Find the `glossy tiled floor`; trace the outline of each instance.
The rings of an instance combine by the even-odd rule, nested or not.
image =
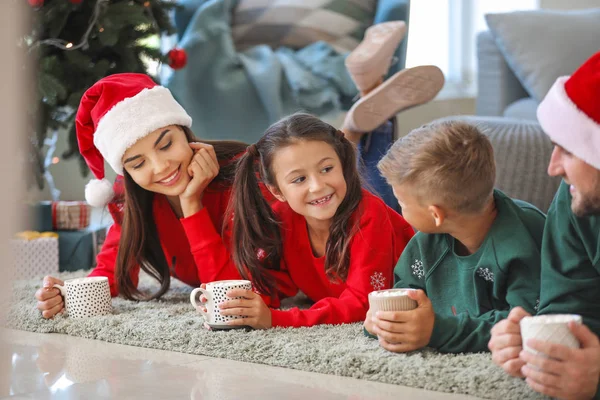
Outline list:
[[[424,399],[437,400],[467,398],[462,395],[452,395],[341,377],[304,372],[295,370],[178,353],[127,346],[56,334],[37,334],[13,330],[0,329],[0,372],[0,398],[23,399],[92,399],[103,398],[126,399],[200,399],[208,400],[243,399],[354,399]]]

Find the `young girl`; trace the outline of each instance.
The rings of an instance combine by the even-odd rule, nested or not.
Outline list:
[[[274,294],[278,287],[272,271],[288,274],[293,284],[316,303],[308,310],[293,309],[284,311],[270,309],[260,296],[251,291],[233,290],[228,295],[244,299],[227,301],[222,307],[223,315],[240,315],[245,317],[231,321],[230,325],[246,325],[256,328],[268,328],[278,326],[311,326],[317,324],[336,324],[363,321],[368,307],[367,295],[371,291],[390,287],[392,283],[392,270],[401,253],[413,234],[413,230],[400,215],[389,208],[377,197],[362,189],[356,163],[355,149],[340,131],[312,116],[305,114],[295,114],[271,126],[256,144],[251,145],[239,161],[234,183],[234,195],[232,199],[233,224],[232,241],[235,245],[233,257],[241,275],[252,280],[256,289],[263,294]],[[261,180],[278,201],[271,207],[259,189]]]
[[[119,292],[128,299],[146,300],[158,298],[168,290],[171,275],[191,285],[223,279],[239,279],[239,274],[231,261],[228,249],[219,234],[229,199],[235,164],[234,159],[247,148],[245,144],[237,142],[198,143],[190,130],[191,119],[166,88],[156,85],[147,75],[126,73],[112,75],[99,81],[86,91],[81,101],[76,120],[79,149],[97,179],[86,186],[86,198],[91,205],[102,208],[107,203],[115,221],[97,258],[97,266],[89,276],[105,276],[109,278],[112,296],[116,296]],[[46,319],[64,309],[63,299],[53,285],[62,281],[52,277],[45,277],[43,287],[36,292],[38,308]],[[137,288],[140,267],[160,283],[160,288],[154,293],[141,293]],[[110,183],[104,177],[104,160],[120,175],[115,185],[116,196]]]

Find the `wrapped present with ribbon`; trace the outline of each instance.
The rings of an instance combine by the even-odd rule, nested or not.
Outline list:
[[[10,244],[13,255],[14,269],[13,277],[16,279],[26,279],[38,276],[49,275],[55,274],[59,272],[59,246],[58,241],[59,235],[55,232],[24,231],[17,234]]]
[[[90,205],[83,201],[57,201],[52,203],[52,224],[54,230],[79,230],[87,228],[90,225],[91,209]]]
[[[59,231],[59,253],[60,257],[59,266],[60,271],[73,271],[93,268],[96,264],[96,257],[101,248],[106,236],[107,226],[93,225],[81,230],[73,231],[67,230]]]
[[[27,213],[26,211],[27,220],[26,227],[31,230],[40,232],[53,230],[52,213],[52,201],[41,201],[34,204],[27,204]]]

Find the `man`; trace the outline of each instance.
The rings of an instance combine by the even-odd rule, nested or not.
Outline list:
[[[569,399],[589,399],[597,395],[600,372],[600,245],[600,52],[588,59],[571,77],[562,77],[557,80],[538,108],[537,115],[541,125],[555,145],[548,169],[548,175],[563,177],[564,181],[558,191],[547,216],[542,247],[541,288],[539,314],[575,313],[582,315],[584,325],[571,324],[570,329],[581,345],[581,349],[574,349],[552,343],[533,340],[529,344],[533,349],[550,356],[533,355],[522,350],[519,322],[527,314],[521,307],[514,308],[506,319],[494,326],[489,344],[493,361],[511,375],[525,378],[528,385],[538,392],[554,397]]]

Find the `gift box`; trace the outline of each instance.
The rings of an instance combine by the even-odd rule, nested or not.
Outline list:
[[[57,201],[51,203],[52,226],[54,230],[79,230],[87,228],[90,224],[91,208],[86,202],[80,201]]]
[[[48,201],[43,201],[33,204],[28,204],[27,209],[27,215],[28,219],[27,228],[33,231],[53,231],[52,214],[52,202]]]
[[[58,231],[59,237],[58,243],[59,247],[59,271],[73,271],[93,268],[96,264],[96,257],[101,248],[106,236],[107,226],[91,226],[87,228],[75,231],[67,230],[62,230]]]
[[[45,275],[55,275],[59,270],[59,250],[58,235],[53,232],[46,232],[42,233],[30,231],[19,233],[16,238],[11,240],[11,249],[13,253],[14,271],[14,279],[25,279]]]

